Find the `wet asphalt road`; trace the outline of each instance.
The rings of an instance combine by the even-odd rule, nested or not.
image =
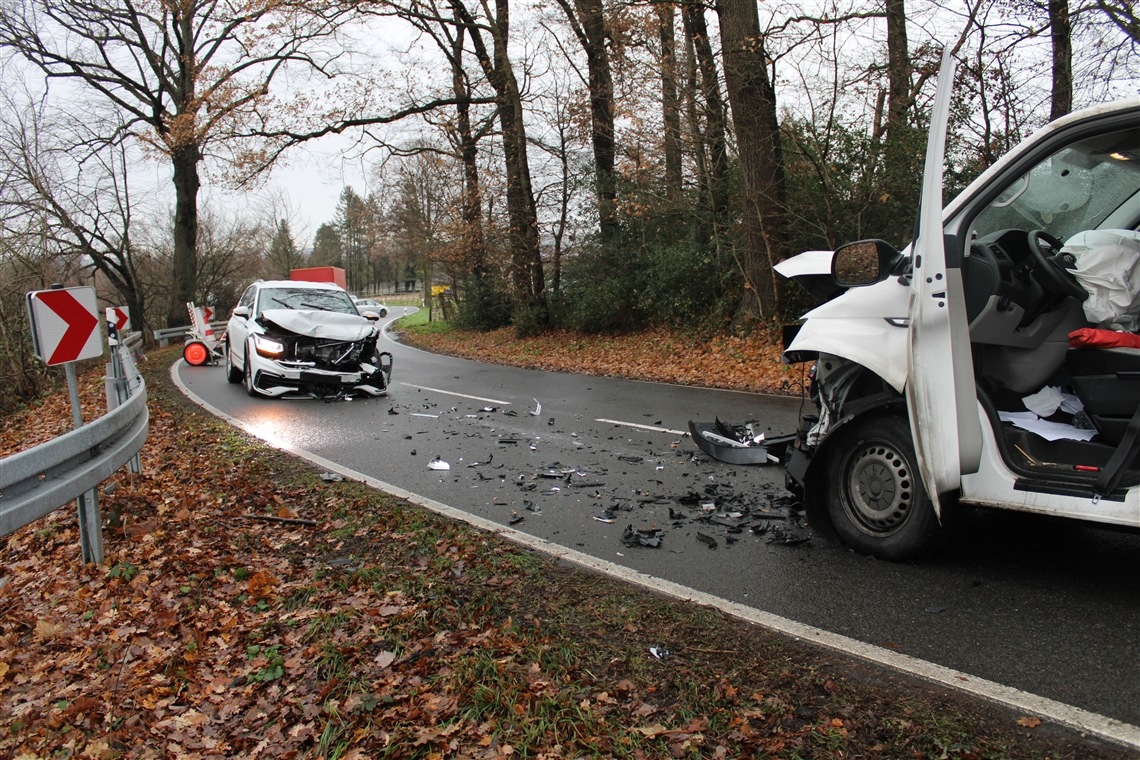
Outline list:
[[[774,433],[794,430],[800,400],[508,368],[433,355],[388,342],[396,360],[389,398],[329,403],[248,398],[241,386],[226,383],[222,366],[175,369],[189,392],[273,442],[300,449],[403,489],[576,550],[722,598],[1132,724],[1140,724],[1140,535],[1061,521],[986,511],[967,514],[952,545],[922,562],[893,564],[862,557],[817,538],[793,545],[700,519],[711,501],[720,513],[780,513],[783,477],[778,467],[734,467],[706,459],[685,435],[688,420],[758,420]],[[662,530],[659,547],[624,546],[621,534],[629,527]],[[795,539],[804,534],[781,519],[767,521]],[[448,462],[449,470],[428,469],[434,456]]]

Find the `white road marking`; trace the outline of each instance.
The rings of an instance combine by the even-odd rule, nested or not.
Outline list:
[[[510,405],[512,402],[481,397],[450,391],[425,386],[418,384],[401,382],[400,384],[409,387],[416,388],[437,393],[490,403],[501,405]]]
[[[663,427],[609,419],[603,418],[596,418],[596,422],[636,428],[644,430],[667,433],[677,435],[687,435],[687,431],[669,429]]]
[[[556,559],[568,561],[625,581],[653,592],[711,607],[778,633],[809,642],[906,674],[1075,729],[1127,747],[1140,750],[1140,727],[1060,702],[818,628],[721,598],[577,551],[444,504],[348,468],[307,451],[266,437],[263,432],[205,402],[182,383],[177,371],[183,360],[172,363],[170,374],[175,384],[187,397],[216,416],[281,450],[291,453],[316,465],[477,528],[498,534],[521,545],[543,552]]]

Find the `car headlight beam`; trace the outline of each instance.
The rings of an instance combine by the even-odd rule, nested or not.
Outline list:
[[[261,335],[253,335],[253,341],[256,352],[260,355],[267,358],[274,359],[280,358],[285,350],[285,346],[283,342]]]

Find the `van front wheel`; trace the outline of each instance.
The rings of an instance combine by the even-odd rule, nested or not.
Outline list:
[[[828,461],[828,485],[827,512],[835,531],[843,542],[857,551],[890,560],[904,560],[918,555],[932,544],[940,527],[916,466],[916,457],[907,420],[893,415],[874,415],[852,422],[837,433]]]

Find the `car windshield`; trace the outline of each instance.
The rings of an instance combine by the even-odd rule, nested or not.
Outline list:
[[[976,219],[974,229],[979,237],[1002,229],[1045,230],[1064,241],[1078,232],[1106,227],[1133,228],[1140,222],[1140,136],[1134,131],[1099,136],[1075,143],[1047,157],[1009,185]]]
[[[259,298],[259,311],[270,309],[287,309],[328,311],[352,314],[357,314],[356,309],[347,293],[343,291],[328,289],[275,287],[262,289]]]

